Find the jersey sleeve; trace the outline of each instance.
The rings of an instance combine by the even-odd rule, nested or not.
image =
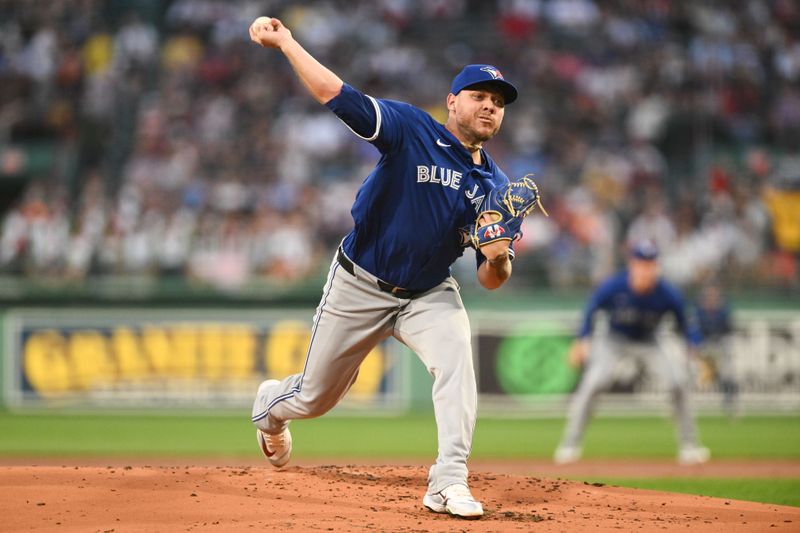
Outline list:
[[[401,145],[406,123],[410,114],[410,105],[389,100],[376,99],[359,91],[348,84],[344,84],[339,94],[324,105],[336,114],[355,135],[362,139],[371,143],[383,153],[387,153],[395,150]]]
[[[614,285],[615,279],[612,278],[602,284],[592,293],[585,306],[580,326],[577,335],[578,338],[584,338],[589,336],[592,330],[594,315],[598,309],[606,307],[614,291]]]
[[[685,310],[686,305],[683,296],[677,288],[667,285],[665,289],[670,302],[670,308],[674,314],[678,329],[681,331],[689,345],[694,346],[698,346],[702,341],[702,334],[699,327],[698,321],[689,319]]]
[[[733,327],[731,315],[731,309],[726,304],[722,311],[722,333],[725,335],[731,334],[733,331]]]

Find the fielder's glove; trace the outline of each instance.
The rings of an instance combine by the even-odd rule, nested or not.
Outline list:
[[[503,240],[514,241],[522,236],[521,225],[523,220],[537,205],[545,215],[549,216],[542,205],[538,188],[531,178],[532,174],[528,174],[517,180],[494,189],[488,194],[484,204],[484,209],[478,216],[475,223],[462,230],[462,234],[469,239],[462,238],[462,243],[474,246],[477,250],[490,243]],[[486,214],[492,220],[488,223],[481,221]]]

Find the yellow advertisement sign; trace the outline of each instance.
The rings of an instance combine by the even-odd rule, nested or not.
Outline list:
[[[764,195],[764,199],[773,221],[773,232],[776,243],[781,249],[792,252],[800,252],[800,191],[783,190],[770,188]]]
[[[246,320],[225,322],[205,320],[175,321],[161,320],[142,322],[121,319],[109,322],[106,318],[92,323],[92,319],[73,321],[45,320],[46,324],[21,320],[14,334],[16,391],[24,399],[72,399],[102,396],[106,398],[144,396],[152,398],[176,396],[207,395],[231,399],[248,397],[262,379],[283,377],[303,372],[310,339],[310,325],[298,320],[284,319],[260,323]],[[375,400],[392,391],[392,363],[383,343],[376,348],[365,358],[348,398],[365,401]]]

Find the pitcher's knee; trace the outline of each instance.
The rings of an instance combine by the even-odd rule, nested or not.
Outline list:
[[[301,393],[298,398],[299,402],[303,407],[307,418],[312,418],[320,416],[326,413],[334,407],[338,402],[338,398],[334,399],[317,395],[309,395]]]

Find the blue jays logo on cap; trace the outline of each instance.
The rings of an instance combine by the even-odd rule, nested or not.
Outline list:
[[[494,79],[504,79],[500,71],[494,67],[490,66],[486,66],[479,69],[482,71],[489,73],[492,77]]]
[[[658,256],[658,250],[654,242],[648,240],[644,240],[632,244],[630,250],[630,256],[638,259],[647,260],[655,260]]]
[[[457,95],[461,90],[466,89],[473,85],[481,83],[489,83],[497,87],[503,96],[506,104],[510,104],[517,99],[518,93],[516,87],[505,79],[499,69],[491,65],[480,64],[466,65],[461,72],[455,77],[452,83],[450,92]]]

